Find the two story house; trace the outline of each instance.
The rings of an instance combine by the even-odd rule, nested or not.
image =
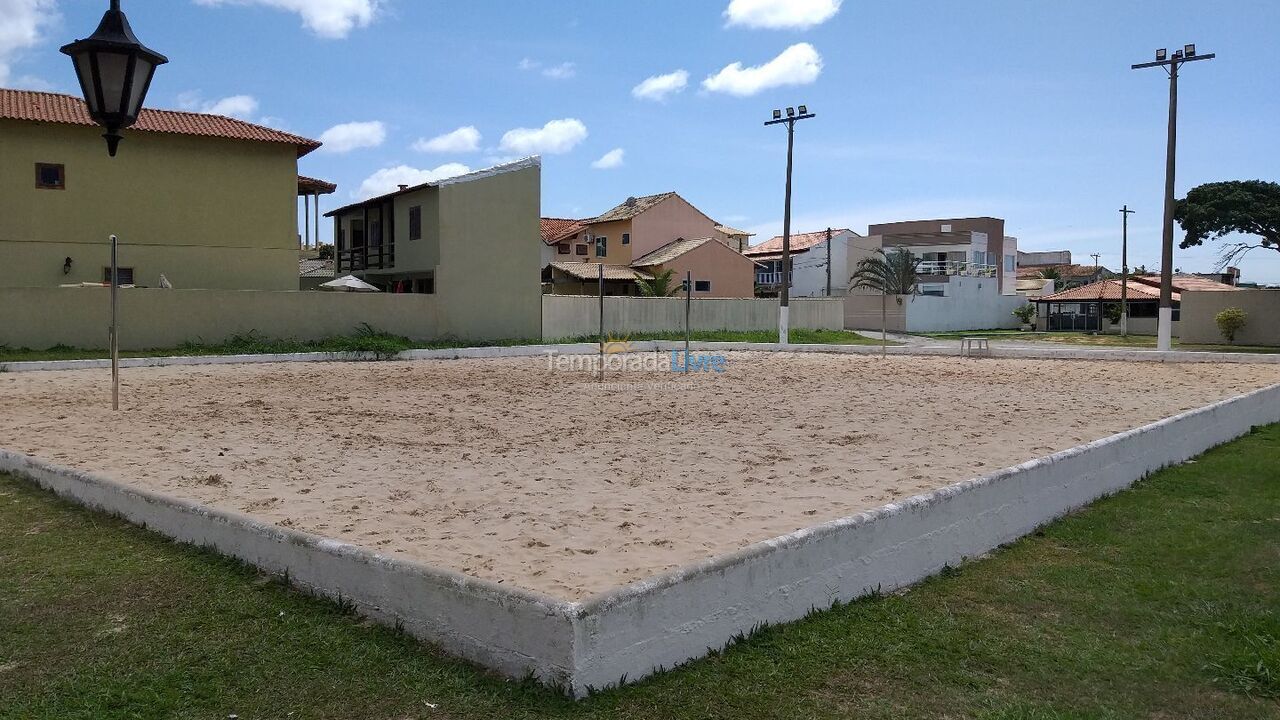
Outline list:
[[[1004,234],[1004,220],[990,217],[963,218],[898,222],[870,225],[868,235],[871,244],[885,248],[906,248],[920,261],[921,291],[925,295],[947,296],[949,283],[955,278],[991,278],[998,294],[1012,296],[1017,294],[1018,255],[1016,238]]]
[[[129,142],[116,158],[109,157],[82,99],[64,94],[0,89],[0,269],[0,288],[109,282],[109,234],[120,237],[120,284],[159,287],[161,274],[176,288],[298,290],[298,195],[315,189],[304,188],[298,174],[298,160],[321,146],[317,141],[232,118],[198,113],[145,109],[128,132]]]
[[[856,261],[870,252],[864,238],[851,230],[842,228],[793,234],[790,239],[791,266],[790,291],[792,297],[821,297],[845,295]],[[746,256],[757,262],[756,279],[756,295],[763,297],[776,297],[780,291],[782,282],[782,236],[776,236],[745,251]]]

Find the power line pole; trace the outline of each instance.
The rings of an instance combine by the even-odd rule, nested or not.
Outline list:
[[[1122,242],[1122,275],[1120,324],[1122,337],[1127,337],[1127,320],[1128,316],[1127,297],[1127,281],[1129,270],[1127,263],[1127,234],[1128,216],[1136,212],[1129,209],[1126,203],[1120,211],[1123,219]]]
[[[826,297],[830,297],[832,292],[832,269],[831,265],[832,257],[832,229],[828,227],[826,233]]]
[[[789,325],[790,248],[790,232],[794,131],[796,121],[815,117],[814,113],[808,113],[806,105],[799,105],[799,115],[793,107],[786,107],[786,118],[782,117],[782,110],[773,109],[772,120],[765,122],[765,126],[786,123],[788,132],[785,199],[782,258],[782,270],[779,315],[779,343],[784,346],[788,345]]]
[[[1162,247],[1162,258],[1157,349],[1163,351],[1171,350],[1172,307],[1173,234],[1177,112],[1177,93],[1179,69],[1186,62],[1214,59],[1215,54],[1198,55],[1194,44],[1188,44],[1181,50],[1175,50],[1171,57],[1164,48],[1156,50],[1156,61],[1132,65],[1132,70],[1153,67],[1164,67],[1170,78],[1164,207]]]

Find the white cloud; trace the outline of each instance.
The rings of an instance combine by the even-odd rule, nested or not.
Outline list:
[[[458,153],[473,152],[479,149],[481,134],[474,126],[464,126],[448,133],[431,138],[420,138],[411,146],[415,151],[429,153]]]
[[[36,78],[26,77],[12,78],[12,64],[22,52],[38,45],[43,38],[43,32],[58,19],[55,0],[0,0],[0,53],[0,86],[9,87],[15,81],[28,87],[42,83]]]
[[[671,73],[653,76],[646,79],[632,89],[632,95],[639,99],[662,101],[666,99],[669,95],[681,92],[687,87],[689,73],[682,68]]]
[[[357,198],[364,199],[381,195],[396,191],[400,185],[414,186],[437,181],[471,172],[469,167],[458,163],[448,163],[433,169],[419,169],[404,165],[380,169],[364,180],[356,194]]]
[[[761,65],[744,68],[741,62],[735,62],[703,80],[702,86],[710,92],[722,92],[741,97],[754,95],[764,90],[782,86],[812,84],[818,77],[822,68],[822,58],[813,46],[807,43],[798,43],[786,49],[775,58]]]
[[[334,39],[344,38],[354,29],[368,27],[385,4],[384,0],[195,0],[198,4],[213,7],[225,5],[258,5],[296,13],[302,18],[304,26],[320,37]]]
[[[253,96],[242,94],[206,101],[199,91],[188,91],[179,94],[177,98],[178,106],[183,109],[196,112],[226,116],[249,121],[259,108],[259,103]]]
[[[576,67],[574,62],[564,62],[554,66],[543,69],[542,74],[546,77],[554,79],[568,79],[576,76]]]
[[[354,122],[336,125],[323,132],[319,139],[323,144],[321,151],[332,153],[346,153],[357,149],[378,147],[386,140],[386,130],[384,124],[378,121]]]
[[[545,77],[553,79],[568,79],[576,76],[576,64],[568,61],[560,63],[556,65],[546,66],[540,61],[525,57],[517,64],[517,68],[522,71],[527,71],[540,70],[540,73]]]
[[[611,169],[621,167],[624,163],[625,150],[622,148],[616,148],[611,150],[595,161],[590,166],[596,169]]]
[[[541,128],[516,128],[505,133],[500,142],[501,150],[519,155],[550,154],[562,154],[570,151],[588,136],[587,128],[580,120],[571,118],[550,121]]]
[[[731,0],[723,15],[727,18],[727,25],[769,29],[805,29],[821,24],[836,15],[839,10],[843,0]]]

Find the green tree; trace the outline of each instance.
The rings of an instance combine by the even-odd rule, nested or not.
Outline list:
[[[1235,307],[1229,307],[1219,312],[1215,317],[1215,321],[1221,333],[1229,343],[1234,342],[1236,334],[1244,327],[1247,321],[1247,313],[1243,309]]]
[[[1037,306],[1031,302],[1013,310],[1012,315],[1016,317],[1022,324],[1027,325],[1033,324],[1037,315]]]
[[[887,355],[887,299],[889,295],[916,295],[919,291],[919,280],[918,269],[920,261],[913,256],[910,251],[899,247],[889,252],[879,247],[874,253],[858,261],[855,271],[850,280],[850,287],[880,292],[882,299],[882,356]]]
[[[1062,275],[1059,269],[1055,267],[1051,267],[1040,270],[1038,274],[1040,279],[1052,280],[1055,281],[1055,288],[1062,278]]]
[[[1258,242],[1244,241],[1230,242],[1224,245],[1220,257],[1220,267],[1232,264],[1254,249],[1267,249],[1280,252],[1280,183],[1252,180],[1209,183],[1193,188],[1184,199],[1178,201],[1175,208],[1175,218],[1186,233],[1185,239],[1179,244],[1182,249],[1201,245],[1207,240],[1216,240],[1232,234],[1242,234],[1259,238]]]
[[[637,286],[642,296],[649,297],[667,297],[674,296],[683,289],[683,285],[673,282],[674,269],[668,269],[655,274],[652,280],[637,279]]]

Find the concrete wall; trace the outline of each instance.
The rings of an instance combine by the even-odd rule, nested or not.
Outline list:
[[[685,324],[685,300],[680,298],[605,297],[605,331],[616,336],[632,333],[683,331]],[[768,299],[694,299],[691,310],[691,327],[695,330],[776,330],[778,322],[778,301]],[[549,340],[596,335],[599,330],[599,299],[595,297],[544,295],[542,299],[543,338]],[[794,328],[817,329],[839,329],[843,327],[842,306],[839,300],[793,300],[789,325]]]
[[[996,279],[952,276],[947,284],[948,296],[896,296],[889,299],[888,330],[898,332],[939,332],[1020,327],[1020,322],[1012,314],[1013,310],[1025,304],[1027,300],[1021,296],[1000,294]],[[879,329],[881,325],[881,301],[879,295],[856,293],[845,298],[845,322],[848,329]]]
[[[1226,342],[1217,327],[1215,317],[1218,312],[1229,307],[1239,307],[1247,312],[1246,326],[1237,334],[1235,342],[1239,344],[1280,346],[1280,290],[1270,289],[1243,289],[1233,292],[1202,291],[1181,293],[1181,331],[1180,340],[1185,343],[1221,343]]]
[[[863,294],[859,293],[846,296],[843,300],[844,321],[846,329],[880,330],[883,322],[887,331],[902,333],[907,332],[907,312],[906,305],[913,299],[908,296],[890,296],[883,299],[881,295]]]
[[[114,233],[121,239],[120,266],[133,269],[135,284],[156,287],[162,272],[176,288],[297,290],[297,146],[150,132],[127,132],[118,157],[108,158],[99,128],[0,120],[0,287],[53,287],[64,283],[103,282],[103,267],[109,265],[108,235]],[[64,164],[65,190],[34,188],[35,163]],[[71,273],[63,274],[64,260],[72,258]]]
[[[424,341],[448,335],[479,339],[496,339],[500,336],[483,334],[483,330],[450,324],[449,314],[441,312],[439,297],[427,295],[364,293],[193,290],[129,289],[120,290],[121,349],[172,348],[186,341],[214,343],[252,331],[269,338],[317,339],[353,333],[363,322],[384,331]],[[0,288],[0,345],[43,349],[59,344],[90,348],[108,347],[109,288]],[[527,327],[522,337],[537,337],[537,321]]]

